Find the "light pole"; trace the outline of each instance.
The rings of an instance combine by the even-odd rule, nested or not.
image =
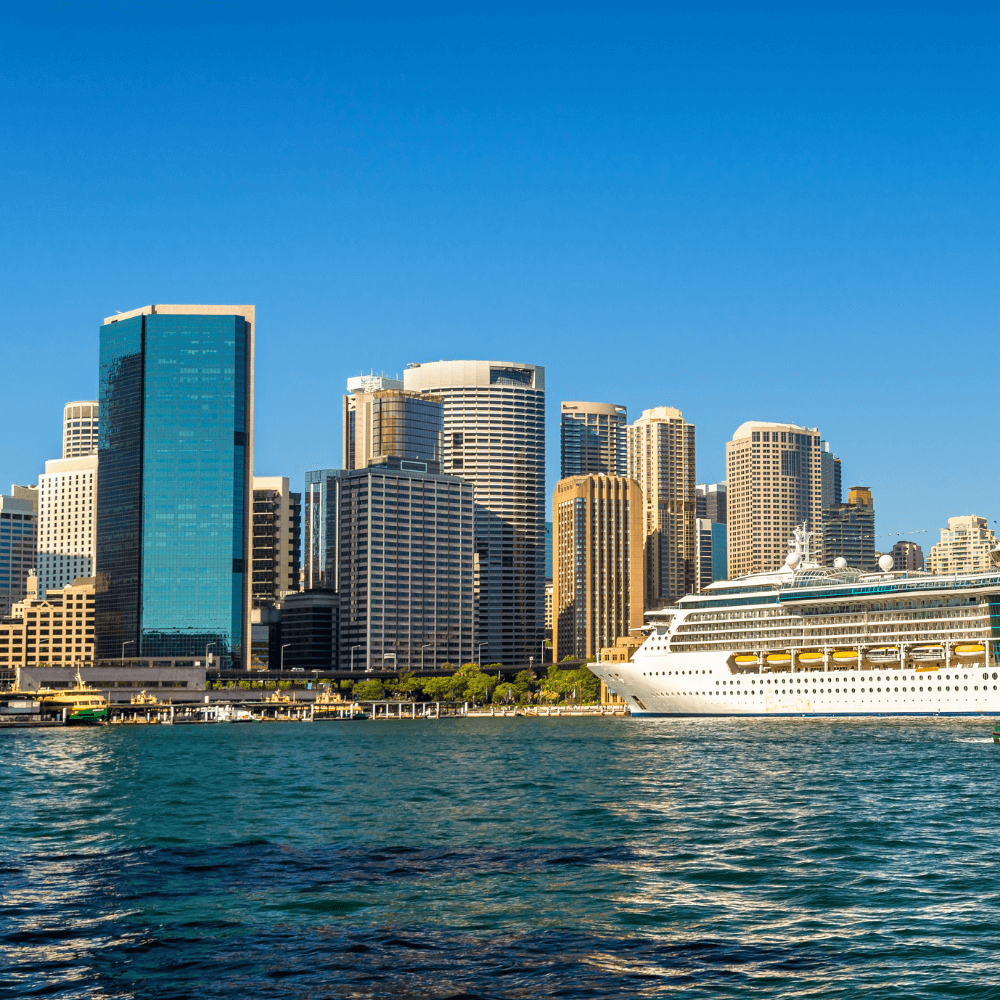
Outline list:
[[[209,649],[211,645],[215,645],[218,643],[214,641],[206,644],[206,655],[205,653],[206,661],[206,667],[210,667]]]
[[[398,669],[396,657],[396,653],[383,653],[383,671],[385,671],[385,662],[386,658],[390,657],[393,659],[394,665],[393,669],[398,672]]]
[[[425,649],[434,645],[433,643],[429,643],[421,646],[421,672],[424,668],[424,651]]]
[[[545,644],[547,640],[543,638],[541,641],[541,650],[540,665],[544,667],[545,661],[545,651],[546,647]]]
[[[122,644],[121,661],[123,665],[124,661],[124,651],[126,646],[130,644],[135,644],[136,640],[128,640]]]
[[[364,644],[359,644],[351,647],[351,652],[350,669],[353,673],[354,669],[354,650],[360,648],[364,648]]]
[[[488,646],[488,642],[485,642],[478,644],[478,665],[481,670],[481,651],[484,646]]]
[[[284,649],[289,647],[292,643],[281,644],[280,651],[280,660],[279,671],[283,673],[283,661]]]

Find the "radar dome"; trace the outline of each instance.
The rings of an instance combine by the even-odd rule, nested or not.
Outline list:
[[[894,562],[893,557],[888,554],[883,554],[878,561],[879,566],[883,572],[888,572],[893,568]]]
[[[843,556],[835,558],[833,565],[835,569],[840,570],[847,568],[847,561]]]
[[[790,569],[795,569],[798,565],[800,561],[800,555],[796,552],[788,552],[785,562]]]

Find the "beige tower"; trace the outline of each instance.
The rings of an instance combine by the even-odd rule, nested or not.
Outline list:
[[[815,533],[812,552],[821,556],[823,480],[819,429],[790,424],[750,421],[740,426],[726,446],[728,491],[728,575],[731,580],[748,573],[775,570],[783,564],[788,551],[788,541],[795,526],[804,524]]]
[[[643,525],[642,494],[636,481],[618,476],[590,475],[565,478],[557,484],[553,498],[553,661],[569,656],[581,658],[596,656],[602,647],[612,646],[631,629],[643,625]]]
[[[95,399],[87,401],[74,401],[64,405],[62,458],[66,459],[97,455],[99,422],[98,417],[98,403]]]
[[[300,526],[301,520],[301,494],[290,492],[288,477],[253,476],[252,590],[251,599],[254,608],[273,605],[288,593],[298,591]]]
[[[695,588],[695,521],[696,515],[695,426],[684,421],[681,411],[670,407],[657,407],[645,411],[628,429],[628,476],[639,483],[644,503],[645,565],[645,606],[654,609],[672,603]]]
[[[987,572],[995,568],[992,555],[998,544],[995,534],[988,526],[987,519],[971,515],[948,518],[948,527],[940,530],[940,541],[931,548],[927,561],[927,569],[933,574],[962,574]]]
[[[92,577],[96,575],[96,510],[98,459],[96,453],[82,457],[46,461],[44,474],[39,476],[39,503],[37,549],[37,568],[38,590],[40,597],[69,585],[78,577]]]

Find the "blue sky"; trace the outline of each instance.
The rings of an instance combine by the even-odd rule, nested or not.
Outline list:
[[[320,12],[247,6],[41,6],[6,8],[0,47],[0,226],[5,262],[0,272],[0,335],[5,349],[5,426],[0,441],[0,484],[35,482],[46,458],[58,456],[62,402],[96,394],[97,330],[104,316],[151,302],[254,302],[257,307],[256,469],[301,483],[304,469],[340,465],[340,398],[346,376],[371,369],[397,373],[410,361],[483,356],[546,365],[549,403],[548,493],[558,477],[558,411],[561,398],[624,402],[632,417],[648,406],[675,405],[696,425],[699,481],[724,476],[724,443],[746,418],[817,425],[843,460],[845,486],[862,481],[875,491],[878,532],[929,529],[928,542],[951,514],[998,516],[995,378],[999,205],[997,14],[965,8],[799,10],[515,8],[485,14],[441,6],[339,7]]]

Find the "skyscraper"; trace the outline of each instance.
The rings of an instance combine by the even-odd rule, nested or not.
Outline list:
[[[254,306],[153,305],[107,318],[100,331],[100,417],[98,498],[97,605],[98,658],[216,656],[225,664],[242,653],[243,640],[250,637],[250,507],[253,442]]]
[[[727,469],[728,577],[733,579],[751,572],[775,570],[783,564],[788,550],[788,541],[795,526],[805,523],[809,530],[819,533],[822,529],[822,481],[820,435],[818,429],[779,423],[749,421],[741,425],[726,446]]]
[[[628,476],[639,483],[644,503],[645,563],[645,603],[647,608],[657,608],[672,603],[695,588],[695,521],[696,515],[695,426],[684,421],[680,410],[662,406],[642,411],[642,416],[628,427]]]
[[[927,561],[927,570],[934,574],[981,573],[995,569],[994,555],[999,541],[985,518],[970,515],[948,518],[948,527],[940,530],[940,540],[930,550]]]
[[[339,601],[340,668],[413,670],[449,662],[456,665],[471,661],[476,654],[473,528],[473,490],[468,482],[453,476],[403,469],[401,460],[390,457],[385,463],[347,472],[340,480]]]
[[[702,591],[714,581],[727,579],[727,524],[699,517],[696,521],[695,535],[696,539],[696,591]]]
[[[561,403],[561,478],[588,474],[627,475],[627,411],[624,406],[604,403],[565,401]]]
[[[343,458],[345,470],[366,468],[369,464],[378,463],[383,456],[394,456],[406,464],[402,467],[410,470],[436,473],[441,471],[442,400],[430,395],[398,389],[379,389],[369,392],[357,390],[344,395],[343,427],[344,431]]]
[[[334,469],[306,471],[303,496],[302,517],[302,555],[303,585],[305,590],[320,589],[339,590],[339,543],[341,496],[341,481],[345,471]]]
[[[96,453],[82,457],[50,460],[45,463],[45,473],[39,477],[39,499],[37,557],[38,595],[43,598],[50,590],[58,590],[69,585],[78,577],[92,577],[95,572],[96,545],[98,457]]]
[[[829,442],[822,440],[820,445],[821,451],[820,457],[821,463],[822,495],[821,502],[823,509],[842,502],[842,476],[841,459],[832,452]]]
[[[544,626],[545,432],[545,394],[544,367],[499,361],[442,361],[409,366],[403,374],[406,389],[440,396],[444,407],[442,470],[469,481],[475,489],[475,546],[478,559],[479,619],[477,644],[485,643],[483,662],[498,661],[510,669],[527,667],[530,656],[540,657]]]
[[[726,482],[710,484],[700,484],[696,486],[696,509],[698,518],[705,519],[716,523],[725,524],[727,520],[726,509],[727,486]]]
[[[66,459],[96,455],[98,450],[99,406],[96,400],[68,402],[64,407],[63,424],[63,441],[62,458]]]
[[[553,663],[567,656],[581,658],[596,656],[603,647],[611,646],[643,624],[643,497],[636,481],[620,476],[589,475],[566,478],[557,483],[553,497],[554,552],[553,582]]]
[[[875,531],[875,513],[871,491],[863,487],[851,487],[846,504],[835,503],[823,509],[823,561],[831,566],[838,557],[844,558],[849,567],[869,572],[876,570]]]
[[[25,599],[27,578],[36,561],[36,516],[33,501],[8,495],[0,495],[0,617],[10,615],[13,604]]]
[[[289,478],[253,476],[252,582],[251,602],[254,608],[274,605],[286,594],[299,589],[299,567],[301,535],[301,494],[289,491]]]

